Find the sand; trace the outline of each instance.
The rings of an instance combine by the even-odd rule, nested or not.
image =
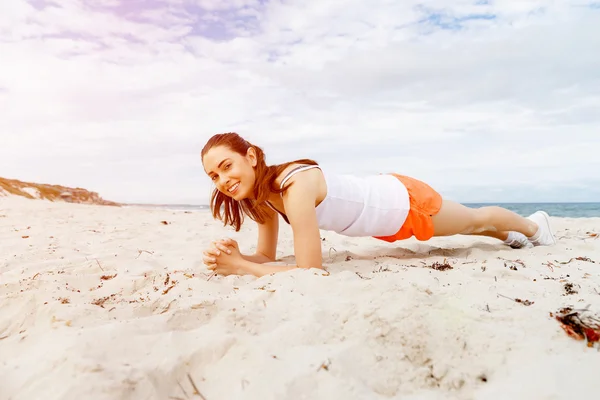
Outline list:
[[[237,239],[244,254],[254,250],[256,229],[250,224],[237,234],[211,219],[209,213],[72,204],[4,197],[0,199],[0,399],[8,399],[310,399],[555,399],[596,398],[600,389],[600,352],[568,336],[550,314],[566,306],[600,311],[600,239],[587,232],[600,232],[600,219],[551,218],[559,240],[557,246],[512,250],[492,239],[461,236],[390,244],[369,238],[353,239],[322,231],[324,258],[329,271],[299,270],[257,278],[251,276],[209,277],[200,254],[212,239],[227,236]],[[282,262],[294,262],[291,229],[283,224],[278,254]],[[454,268],[440,271],[429,267],[435,262],[448,263]],[[531,301],[529,306],[503,296]],[[575,257],[590,258],[563,264]],[[200,394],[194,394],[192,380]]]

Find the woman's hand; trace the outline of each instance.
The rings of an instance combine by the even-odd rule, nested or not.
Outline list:
[[[244,275],[243,268],[242,269],[245,260],[239,250],[236,242],[235,246],[228,247],[226,251],[220,251],[220,254],[215,257],[215,262],[207,269],[214,271],[214,273],[222,276],[233,275]]]
[[[214,269],[216,266],[217,257],[224,253],[227,254],[231,254],[234,249],[239,252],[239,248],[237,243],[235,240],[228,238],[224,239],[221,239],[217,241],[213,241],[211,247],[203,252],[203,261],[206,266],[210,269]]]

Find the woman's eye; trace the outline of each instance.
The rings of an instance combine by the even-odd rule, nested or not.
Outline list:
[[[228,164],[223,168],[226,170],[228,170],[229,169],[231,165],[229,164]]]

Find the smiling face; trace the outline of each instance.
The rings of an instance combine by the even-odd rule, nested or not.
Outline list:
[[[248,198],[253,198],[256,175],[254,168],[257,164],[256,154],[253,148],[249,148],[245,155],[240,154],[232,150],[226,146],[222,145],[213,147],[205,153],[202,160],[205,172],[214,183],[217,189],[224,194],[238,201]]]

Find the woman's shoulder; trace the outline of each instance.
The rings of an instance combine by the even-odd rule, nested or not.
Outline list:
[[[317,164],[311,164],[299,162],[293,162],[286,166],[277,176],[274,183],[277,187],[281,188],[287,184],[291,180],[305,179],[310,180],[321,175],[321,167]]]

